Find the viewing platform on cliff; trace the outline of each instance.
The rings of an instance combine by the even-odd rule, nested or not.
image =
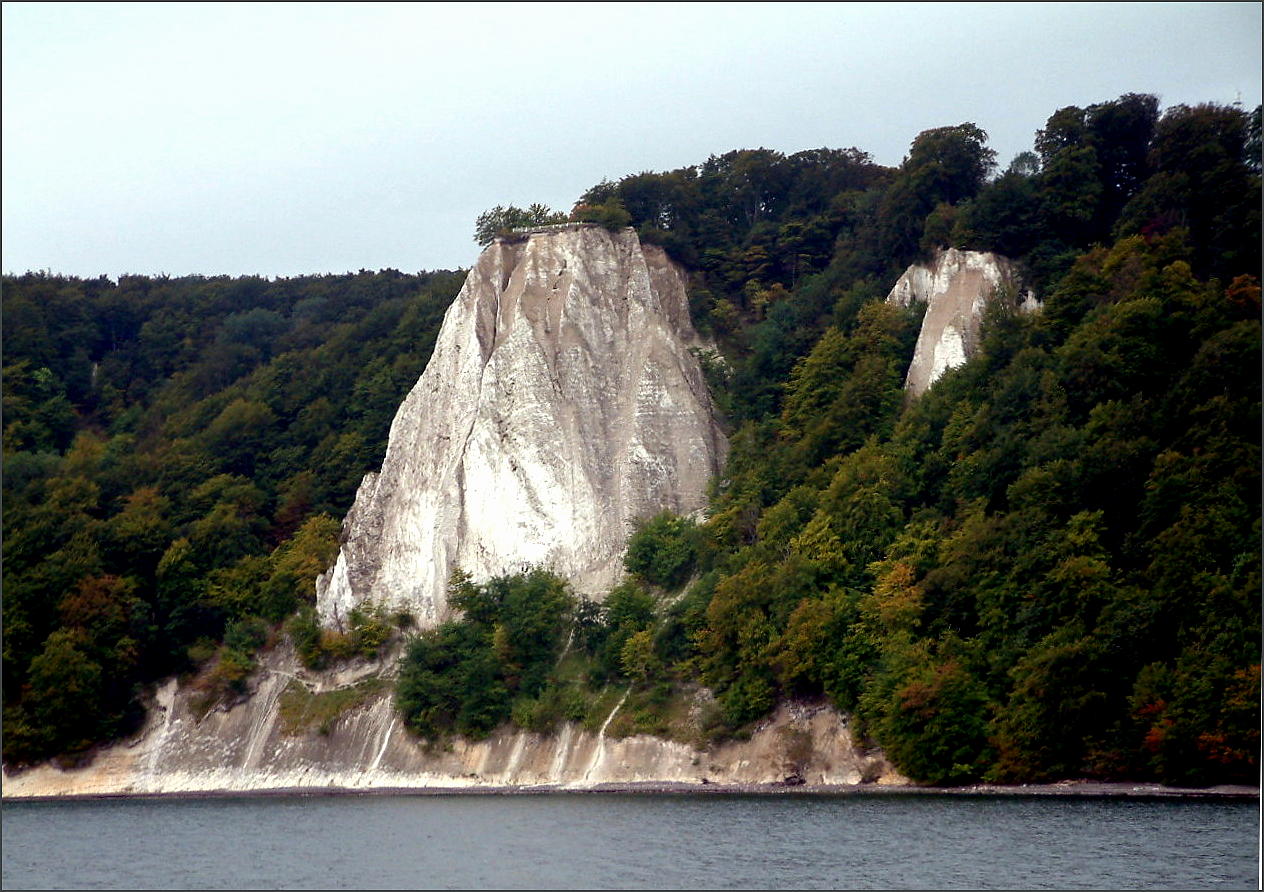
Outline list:
[[[597,227],[601,224],[590,222],[566,222],[554,224],[543,224],[521,227],[516,227],[502,234],[496,236],[496,241],[519,241],[533,234],[563,231]]]

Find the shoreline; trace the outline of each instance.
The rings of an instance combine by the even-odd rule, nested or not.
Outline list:
[[[0,796],[2,803],[120,800],[136,800],[390,796],[508,796],[605,795],[738,796],[885,797],[1012,798],[1074,799],[1081,800],[1117,799],[1139,801],[1260,801],[1260,788],[1246,785],[1220,785],[1204,788],[1172,787],[1154,783],[1066,781],[1057,783],[1012,785],[982,784],[953,787],[866,784],[854,785],[804,784],[697,784],[674,782],[608,783],[579,788],[557,785],[350,788],[346,787],[296,787],[247,790],[212,790],[183,792],[97,793],[19,796]]]

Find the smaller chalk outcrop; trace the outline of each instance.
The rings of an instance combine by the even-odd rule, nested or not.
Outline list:
[[[981,320],[988,303],[999,293],[1019,294],[1021,283],[1013,264],[1006,258],[990,252],[965,251],[950,248],[943,251],[930,263],[917,263],[910,266],[895,284],[887,298],[888,302],[907,307],[916,302],[925,302],[927,307],[904,387],[912,397],[921,395],[948,370],[963,364],[978,350]],[[1021,298],[1020,308],[1026,311],[1037,309],[1040,304],[1028,290]]]

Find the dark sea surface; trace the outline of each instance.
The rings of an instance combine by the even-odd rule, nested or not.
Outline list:
[[[1089,800],[1060,798],[911,796],[626,795],[589,793],[536,795],[314,796],[6,802],[2,808],[4,888],[247,889],[502,888],[901,888],[1258,888],[1259,812],[1258,802]]]

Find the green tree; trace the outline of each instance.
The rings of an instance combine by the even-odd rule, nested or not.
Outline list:
[[[474,239],[479,245],[487,246],[499,235],[507,234],[515,228],[567,222],[567,214],[553,211],[545,205],[537,203],[531,205],[525,210],[512,205],[507,207],[499,205],[483,213],[476,219]]]
[[[979,191],[995,164],[995,152],[986,146],[987,133],[972,123],[965,123],[950,127],[942,127],[924,131],[915,138],[893,184],[884,196],[880,216],[883,222],[883,245],[898,257],[907,258],[916,254],[928,215],[940,204],[955,205],[971,198]]]
[[[629,225],[632,219],[619,197],[615,196],[598,205],[579,204],[572,210],[571,219],[579,222],[596,223],[611,231],[617,231]]]
[[[31,661],[30,674],[31,695],[29,699],[35,719],[46,731],[49,750],[38,755],[83,749],[97,739],[105,729],[101,727],[106,717],[103,711],[104,681],[102,667],[88,655],[82,632],[61,628],[49,636],[41,653]]]
[[[696,526],[690,519],[664,512],[638,524],[629,540],[624,562],[627,569],[650,584],[673,590],[680,588],[694,568],[698,554],[698,534]]]
[[[630,635],[622,647],[620,655],[623,674],[636,681],[645,684],[661,670],[661,661],[655,651],[653,631],[647,628]]]

